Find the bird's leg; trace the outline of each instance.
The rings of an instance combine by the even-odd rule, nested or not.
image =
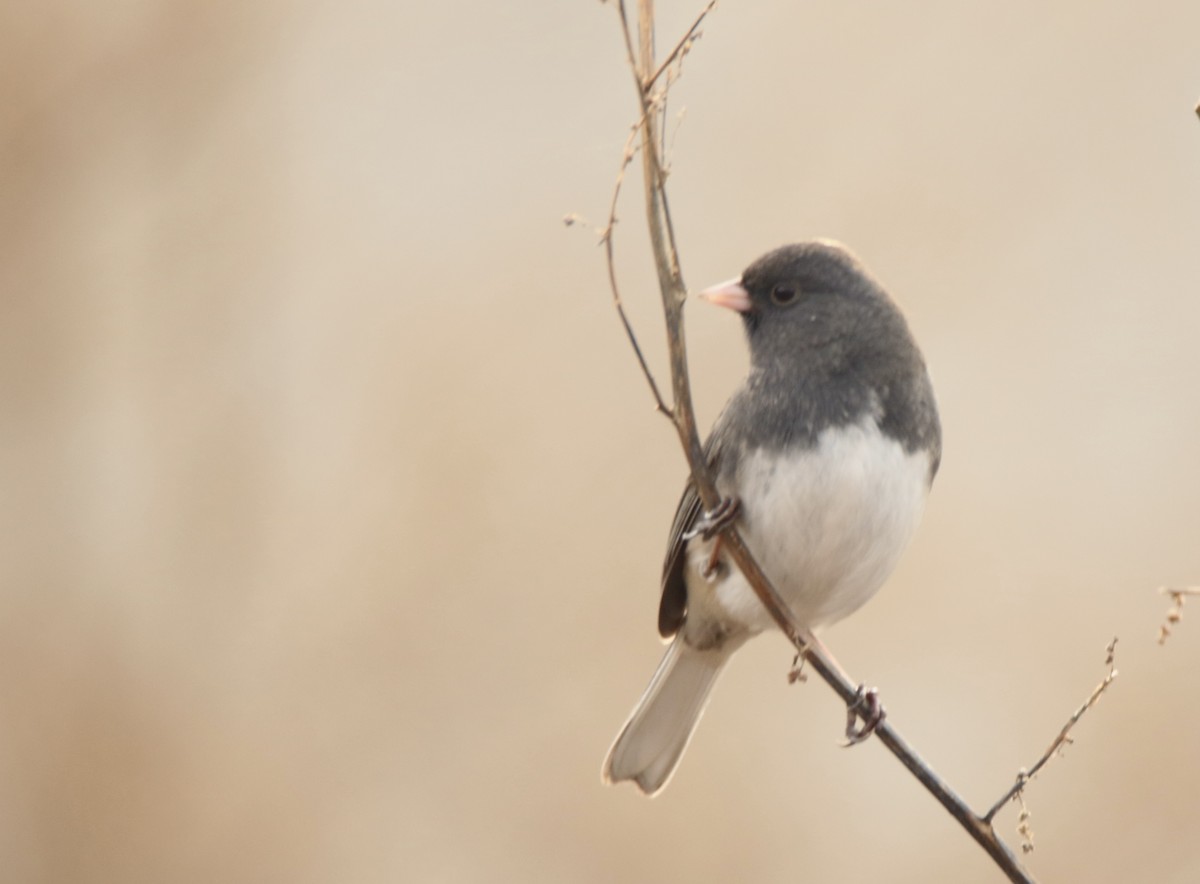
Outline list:
[[[721,546],[721,533],[733,523],[740,512],[741,505],[739,497],[732,496],[721,499],[713,511],[705,512],[692,528],[682,536],[685,541],[700,537],[706,541],[713,541],[707,560],[701,572],[704,579],[711,579],[718,571]]]
[[[829,666],[846,682],[853,683],[853,680],[841,666],[832,653],[812,630],[805,630],[800,634],[804,644],[816,650]]]
[[[886,716],[886,711],[879,699],[877,689],[860,684],[853,700],[847,707],[847,723],[845,733],[846,741],[842,746],[849,747],[862,742],[871,735]],[[853,681],[826,647],[814,633],[809,631],[803,637],[805,643],[817,651],[824,659],[846,682],[853,683]],[[789,682],[793,683],[797,680],[804,680],[801,666],[795,664],[799,661],[794,661],[792,670],[789,674]],[[858,719],[861,714],[863,725],[858,726]]]
[[[713,542],[710,553],[701,573],[706,580],[711,580],[717,573],[720,565],[719,559],[722,537],[718,535]]]
[[[861,743],[871,735],[886,716],[886,711],[879,700],[877,689],[867,688],[860,684],[856,692],[854,701],[847,708],[846,742],[842,745],[848,747]],[[863,724],[857,727],[857,719],[861,713]]]
[[[683,540],[690,540],[696,537],[701,537],[706,540],[710,540],[730,526],[736,519],[740,512],[741,506],[740,500],[736,495],[722,498],[714,509],[703,514],[694,525],[692,529],[683,535]]]

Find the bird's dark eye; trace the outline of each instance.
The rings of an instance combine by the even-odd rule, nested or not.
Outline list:
[[[776,285],[772,290],[770,296],[772,301],[776,304],[781,306],[786,305],[794,301],[796,297],[796,290],[793,286],[787,285]]]

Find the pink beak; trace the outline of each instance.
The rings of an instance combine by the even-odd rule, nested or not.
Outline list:
[[[698,297],[711,303],[731,309],[744,314],[749,311],[752,305],[749,293],[743,286],[740,277],[706,289],[699,293]]]

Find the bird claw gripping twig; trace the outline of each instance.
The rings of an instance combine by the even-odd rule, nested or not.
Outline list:
[[[860,684],[855,694],[854,700],[847,707],[847,723],[845,732],[846,740],[842,745],[847,748],[861,743],[871,735],[886,716],[886,711],[879,699],[877,689],[866,687]],[[863,720],[861,727],[856,724],[860,714]]]
[[[740,499],[736,496],[730,496],[721,499],[714,509],[703,514],[690,531],[683,536],[685,540],[690,540],[700,536],[706,541],[712,539],[733,524],[740,513],[741,507]]]

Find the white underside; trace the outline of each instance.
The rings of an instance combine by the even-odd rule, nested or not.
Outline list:
[[[739,452],[739,472],[721,493],[738,495],[743,503],[738,525],[763,569],[804,626],[815,629],[849,615],[872,597],[892,571],[918,524],[928,489],[930,462],[926,453],[907,454],[899,443],[881,433],[873,415],[858,424],[824,431],[812,450],[795,454],[784,462],[765,451]],[[647,794],[654,794],[667,783],[683,753],[724,663],[748,636],[770,627],[771,619],[735,567],[724,566],[712,580],[702,577],[713,544],[697,538],[688,543],[688,611],[682,634],[676,637],[654,678],[609,753],[604,766],[605,781],[633,780]]]
[[[814,448],[783,460],[762,449],[742,453],[734,487],[720,489],[725,493],[737,493],[744,504],[738,525],[762,568],[791,607],[801,624],[813,630],[847,616],[869,600],[892,572],[918,525],[928,490],[930,461],[925,452],[907,453],[900,443],[881,433],[872,415],[857,424],[824,430]],[[697,635],[717,623],[754,632],[768,628],[772,622],[736,567],[723,569],[718,580],[709,581],[700,575],[710,553],[710,544],[697,539],[689,544],[687,633]]]

